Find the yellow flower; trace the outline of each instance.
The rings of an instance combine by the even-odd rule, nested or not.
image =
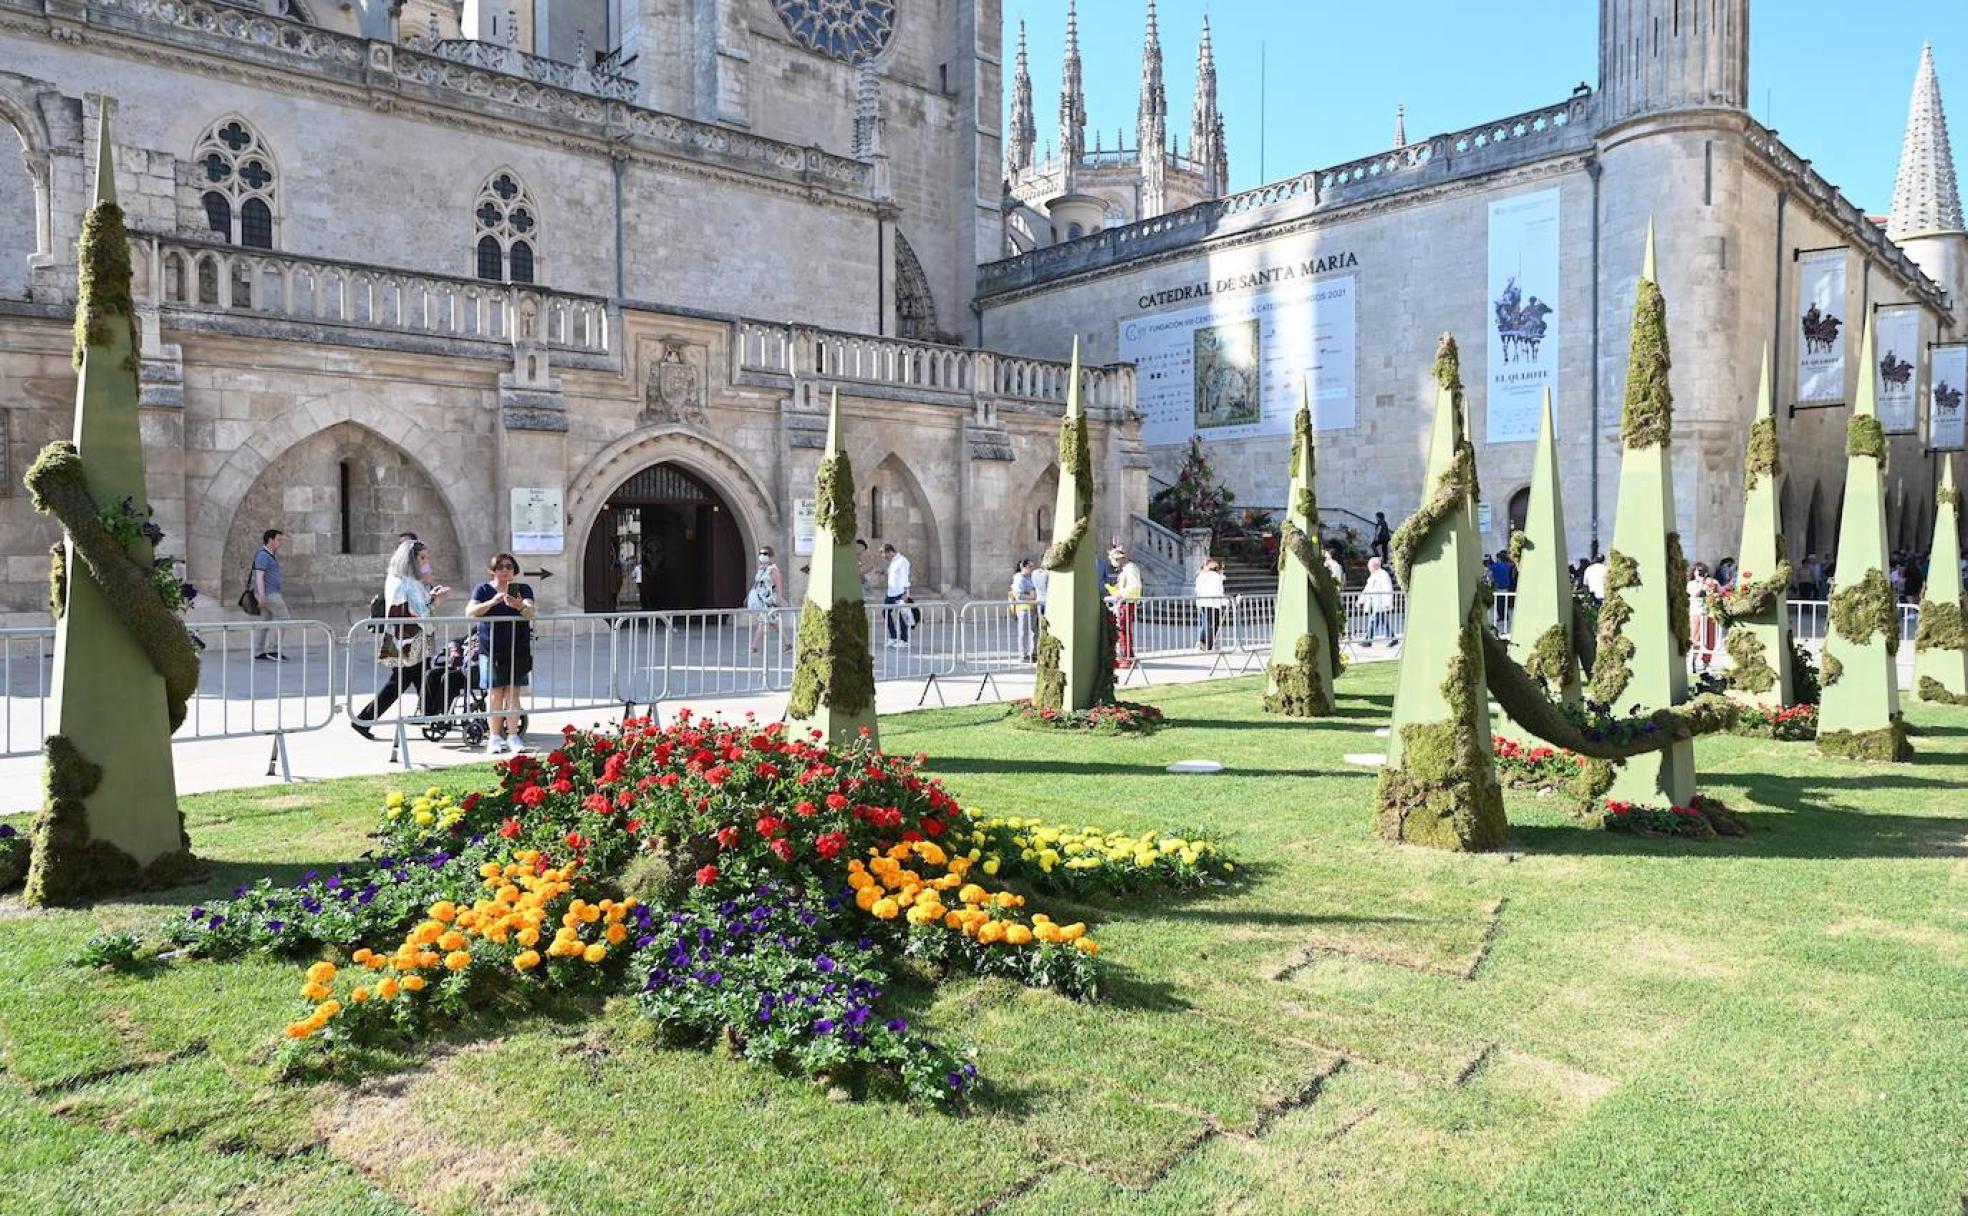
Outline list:
[[[588,946],[582,953],[583,960],[591,964],[597,964],[603,961],[607,954],[607,947],[599,942]]]
[[[443,951],[457,951],[464,948],[467,939],[464,934],[455,930],[440,935],[435,944]]]
[[[607,943],[613,945],[620,945],[627,938],[627,927],[618,921],[609,925],[603,934]]]
[[[446,899],[431,906],[428,913],[431,919],[444,923],[449,923],[455,919],[457,913],[456,904]]]
[[[404,804],[405,798],[404,794],[400,791],[391,791],[386,798],[386,806],[392,808],[400,808]]]
[[[413,974],[403,977],[401,985],[404,990],[415,992],[421,990],[427,985],[424,976]]]
[[[444,966],[449,970],[454,972],[462,970],[471,963],[471,955],[463,950],[453,950],[444,957]]]
[[[515,956],[513,964],[516,969],[522,972],[530,970],[540,963],[541,957],[537,951],[528,949]]]
[[[1004,931],[1004,939],[1008,944],[1016,946],[1028,945],[1033,939],[1033,931],[1022,924],[1008,924]]]
[[[514,939],[523,947],[533,947],[538,943],[539,935],[538,929],[530,926],[519,930]]]
[[[414,813],[413,817],[416,823],[420,826],[429,826],[435,822],[435,817],[429,810],[421,810]]]
[[[350,994],[351,1002],[358,1004],[364,1003],[370,998],[370,991],[365,987],[356,987]]]
[[[899,915],[900,905],[892,898],[884,897],[874,902],[870,910],[878,919],[889,920],[895,919]]]
[[[431,786],[425,792],[424,797],[435,800],[443,797],[442,792],[438,786]]]
[[[1001,864],[999,858],[994,855],[984,862],[982,867],[986,876],[996,876],[1000,869]]]
[[[306,974],[309,982],[319,984],[325,984],[333,980],[337,972],[336,968],[332,963],[321,961],[310,966]]]
[[[401,989],[399,983],[393,976],[382,980],[378,985],[377,994],[380,999],[387,1001],[395,998]]]
[[[315,1016],[324,1019],[333,1017],[341,1011],[342,1007],[339,1002],[331,999],[318,1006]]]
[[[303,998],[313,1001],[321,1001],[327,999],[331,993],[331,989],[325,984],[310,982],[301,987],[300,993]]]

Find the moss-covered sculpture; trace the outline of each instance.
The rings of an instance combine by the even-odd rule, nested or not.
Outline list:
[[[1576,703],[1580,694],[1579,674],[1574,659],[1573,626],[1573,588],[1568,569],[1562,486],[1559,478],[1552,402],[1548,388],[1543,395],[1542,413],[1524,530],[1513,535],[1510,554],[1519,571],[1509,651],[1535,676],[1545,681],[1555,695],[1567,703]]]
[[[1963,588],[1960,574],[1959,495],[1954,483],[1952,454],[1943,454],[1928,572],[1915,641],[1914,672],[1918,694],[1923,701],[1954,705],[1968,704],[1968,630],[1964,630]]]
[[[814,549],[796,641],[795,667],[787,711],[790,727],[799,732],[818,731],[837,746],[852,743],[865,732],[871,746],[878,745],[874,672],[867,609],[864,605],[856,549],[855,483],[852,467],[841,446],[838,390],[830,403],[826,445],[817,475]]]
[[[1345,627],[1340,594],[1320,552],[1316,495],[1316,448],[1307,387],[1294,419],[1287,513],[1281,532],[1273,639],[1263,704],[1266,711],[1299,718],[1329,715],[1333,708],[1333,681],[1341,669],[1339,641]]]
[[[1479,594],[1477,539],[1474,515],[1475,470],[1455,341],[1445,334],[1435,364],[1436,410],[1427,466],[1428,501],[1401,528],[1394,541],[1396,564],[1408,593],[1409,619],[1397,683],[1387,759],[1377,786],[1376,832],[1385,840],[1457,850],[1483,850],[1499,847],[1509,832],[1494,764],[1482,641],[1487,598]]]
[[[1103,601],[1103,589],[1098,585],[1093,547],[1088,544],[1096,503],[1088,423],[1082,403],[1079,346],[1075,339],[1066,410],[1059,441],[1060,478],[1052,533],[1057,539],[1043,557],[1049,577],[1045,614],[1041,617],[1033,702],[1036,708],[1071,715],[1114,701],[1114,627]]]
[[[52,444],[35,463],[28,480],[37,508],[54,515],[65,526],[64,552],[74,560],[58,580],[65,598],[58,618],[49,714],[54,730],[45,743],[46,799],[33,827],[33,850],[24,898],[38,905],[69,904],[183,880],[197,872],[176,802],[170,737],[197,683],[197,659],[184,630],[150,584],[154,556],[147,536],[125,544],[104,527],[99,505],[147,502],[138,407],[137,333],[131,299],[128,239],[115,194],[108,105],[103,105],[98,133],[96,194],[80,242],[75,358],[79,371],[73,443]]]
[[[1885,572],[1888,551],[1884,485],[1885,445],[1877,418],[1875,377],[1867,370],[1858,377],[1858,389],[1848,427],[1847,470],[1839,536],[1837,588],[1830,598],[1831,627],[1825,639],[1818,745],[1826,756],[1902,762],[1912,756],[1900,710],[1897,665],[1899,630],[1897,608]],[[1867,318],[1858,367],[1869,370],[1875,366],[1875,324]]]
[[[1689,634],[1685,563],[1677,535],[1671,445],[1673,410],[1665,301],[1657,282],[1652,225],[1634,306],[1621,432],[1623,448],[1606,604],[1600,616],[1592,697],[1612,708],[1635,706],[1647,711],[1676,708],[1687,699],[1686,653]],[[1669,747],[1637,756],[1621,767],[1607,793],[1616,800],[1644,806],[1689,806],[1696,795],[1693,744],[1683,739]]]
[[[1765,348],[1759,377],[1756,412],[1746,444],[1743,531],[1738,556],[1740,574],[1734,587],[1708,600],[1708,610],[1726,629],[1725,650],[1732,660],[1726,679],[1732,693],[1749,702],[1769,707],[1783,707],[1797,703],[1787,594],[1793,573],[1781,531],[1782,468],[1769,351]]]

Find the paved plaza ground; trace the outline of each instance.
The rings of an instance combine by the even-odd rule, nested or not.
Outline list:
[[[1373,773],[1341,757],[1379,749],[1396,667],[1361,663],[1341,678],[1336,716],[1309,724],[1266,717],[1253,678],[1150,687],[1174,724],[1145,740],[1056,737],[1010,730],[999,707],[962,705],[886,718],[883,742],[895,753],[922,751],[967,807],[1072,823],[1216,834],[1243,864],[1239,882],[1204,896],[1055,907],[1096,925],[1110,966],[1101,1002],[1088,1005],[994,979],[955,979],[901,996],[917,1026],[973,1047],[989,1083],[965,1118],[831,1098],[818,1086],[692,1048],[664,1047],[625,999],[472,1025],[406,1055],[376,1054],[357,1083],[274,1081],[267,1050],[293,1012],[296,964],[276,958],[165,962],[131,974],[79,971],[62,964],[99,927],[153,932],[163,915],[266,874],[284,880],[362,853],[389,775],[186,797],[193,846],[216,867],[208,884],[73,911],[34,913],[0,900],[0,1210],[25,1212],[824,1213],[901,1209],[993,1214],[1250,1212],[1935,1213],[1959,1211],[1968,1174],[1968,902],[1968,724],[1959,712],[1911,706],[1919,758],[1889,771],[1822,759],[1812,746],[1711,736],[1697,742],[1703,788],[1744,814],[1750,835],[1706,844],[1612,834],[1574,822],[1549,799],[1511,791],[1509,849],[1469,856],[1387,846],[1370,834]],[[1216,777],[1171,777],[1166,764],[1203,756],[1229,766]],[[484,768],[456,768],[434,778],[459,791],[485,785]]]

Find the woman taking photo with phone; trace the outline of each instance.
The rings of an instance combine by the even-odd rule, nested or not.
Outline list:
[[[516,581],[520,565],[512,553],[496,553],[489,565],[490,580],[475,587],[465,615],[477,620],[480,680],[488,692],[489,751],[496,753],[524,751],[526,747],[521,730],[521,692],[529,683],[531,665],[531,623],[536,611],[531,586]]]
[[[389,561],[383,597],[383,617],[391,622],[382,626],[377,662],[387,673],[372,702],[352,718],[351,727],[364,737],[373,738],[370,728],[377,718],[395,704],[405,690],[422,690],[430,643],[425,627],[411,622],[431,616],[437,604],[450,594],[448,585],[425,586],[432,573],[430,553],[425,543],[414,539],[402,541]]]

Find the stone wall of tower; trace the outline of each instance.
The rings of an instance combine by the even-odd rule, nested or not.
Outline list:
[[[1637,115],[1671,109],[1717,106],[1743,109],[1748,99],[1749,0],[1600,0],[1600,93],[1603,119],[1612,124]]]

